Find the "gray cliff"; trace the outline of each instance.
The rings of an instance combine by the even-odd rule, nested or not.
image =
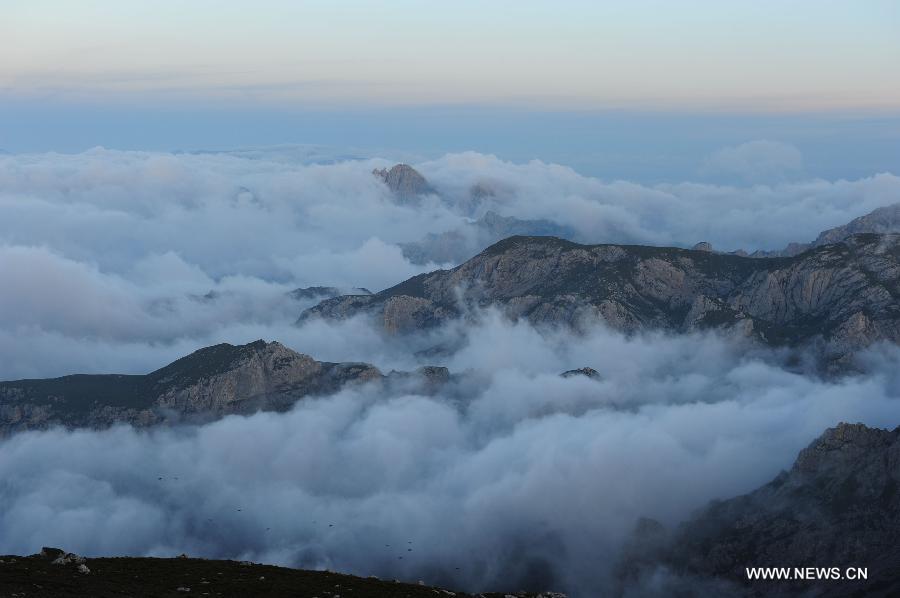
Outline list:
[[[599,319],[615,329],[628,333],[643,330],[688,331],[709,328],[729,328],[772,345],[796,345],[821,340],[829,360],[841,359],[877,341],[900,341],[900,235],[862,234],[791,257],[757,259],[701,250],[619,245],[581,245],[553,237],[512,237],[496,244],[456,268],[419,275],[374,295],[335,297],[302,312],[300,322],[312,318],[341,319],[365,313],[391,334],[420,330],[464,315],[473,306],[498,306],[513,318],[525,318],[538,325],[581,327]]]

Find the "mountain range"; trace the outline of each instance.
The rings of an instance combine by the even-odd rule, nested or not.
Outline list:
[[[206,421],[234,413],[247,414],[259,411],[285,411],[304,397],[332,394],[347,385],[357,383],[412,384],[415,391],[428,393],[437,385],[449,379],[447,369],[438,367],[424,367],[412,373],[392,372],[385,374],[370,364],[321,362],[287,348],[279,343],[259,340],[245,345],[221,344],[201,349],[147,375],[73,375],[50,379],[37,379],[0,382],[0,438],[18,431],[48,428],[54,426],[99,428],[121,423],[142,427],[159,424],[189,421]]]
[[[416,264],[458,264],[483,249],[510,236],[553,236],[579,243],[599,242],[572,228],[547,219],[524,219],[497,213],[503,203],[503,195],[490,183],[478,182],[469,189],[467,197],[454,199],[454,203],[472,216],[470,220],[454,229],[440,233],[428,233],[421,240],[399,244],[406,258]],[[793,257],[809,249],[842,241],[855,234],[868,233],[900,233],[900,202],[874,210],[847,223],[821,232],[812,242],[792,242],[782,249],[726,252],[739,256],[756,258]],[[413,203],[426,194],[441,196],[422,174],[407,164],[398,164],[390,169],[377,169],[372,173],[384,182],[399,203]],[[694,249],[719,252],[708,242],[702,241],[693,245]]]
[[[417,263],[456,261],[461,247],[475,247],[499,234],[505,237],[454,268],[421,274],[374,294],[363,288],[306,287],[289,293],[298,302],[320,301],[298,315],[299,325],[314,319],[368,318],[386,335],[403,336],[457,320],[477,318],[478,309],[491,308],[544,329],[565,328],[577,334],[599,323],[628,335],[654,330],[674,334],[714,329],[767,346],[813,349],[825,373],[839,376],[854,367],[855,354],[876,342],[900,343],[900,207],[898,203],[822,233],[814,242],[791,245],[779,252],[723,253],[702,242],[692,249],[612,244],[581,244],[566,238],[572,232],[549,221],[522,221],[489,211],[462,230],[431,236],[402,248]],[[890,431],[843,423],[827,431],[800,453],[792,468],[750,494],[710,503],[672,531],[651,520],[640,521],[617,573],[622,595],[665,575],[674,595],[695,596],[698,588],[711,595],[790,595],[809,590],[820,596],[892,596],[900,594],[900,553],[895,542],[900,520],[900,428]],[[201,349],[147,375],[72,375],[59,378],[0,382],[0,438],[22,431],[52,428],[101,428],[120,423],[141,427],[187,422],[203,422],[234,414],[288,410],[301,400],[332,394],[357,384],[385,385],[388,390],[432,394],[465,375],[437,365],[406,372],[383,372],[371,364],[322,362],[276,343],[259,340],[245,345],[220,344]],[[868,567],[868,581],[810,585],[797,582],[748,583],[745,567]],[[401,202],[414,202],[434,189],[411,167],[400,165],[374,173]],[[602,380],[595,370],[585,367],[560,374]],[[128,566],[149,567],[158,565],[136,561]]]
[[[299,323],[312,318],[343,319],[359,315],[369,317],[388,333],[398,334],[435,326],[465,315],[472,307],[500,307],[510,318],[525,318],[537,325],[566,326],[577,329],[598,321],[627,334],[647,329],[680,332],[710,328],[732,329],[770,345],[797,346],[823,340],[823,356],[828,363],[842,365],[858,350],[878,341],[900,342],[900,234],[859,234],[829,245],[819,246],[793,257],[752,258],[701,250],[623,245],[582,245],[554,237],[513,237],[497,243],[454,269],[421,274],[375,294],[334,297],[302,312]]]

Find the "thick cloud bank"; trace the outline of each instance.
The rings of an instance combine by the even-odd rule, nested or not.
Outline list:
[[[900,198],[900,179],[886,173],[855,181],[796,180],[769,185],[752,183],[739,187],[684,182],[652,186],[584,177],[567,167],[536,161],[519,165],[476,153],[455,154],[416,165],[438,193],[410,203],[397,202],[371,171],[389,162],[300,146],[215,153],[180,154],[93,150],[79,154],[0,155],[0,354],[0,379],[102,371],[145,372],[201,346],[223,341],[244,342],[260,337],[281,339],[304,305],[285,297],[290,288],[317,285],[381,289],[439,264],[413,265],[404,257],[399,244],[455,229],[490,210],[522,219],[545,219],[570,229],[584,242],[622,242],[689,246],[703,239],[722,249],[771,249],[814,238],[822,230],[845,222]],[[749,180],[785,169],[795,172],[800,159],[789,146],[759,141],[721,151],[705,167],[741,169]],[[317,344],[304,344],[311,353]]]
[[[823,429],[843,419],[887,427],[897,425],[900,383],[889,364],[897,361],[896,349],[881,349],[869,355],[870,375],[828,383],[783,370],[774,354],[749,355],[745,347],[718,336],[648,336],[629,339],[599,328],[580,338],[547,335],[488,313],[449,365],[466,373],[437,396],[383,395],[370,386],[347,390],[332,397],[303,401],[291,413],[233,417],[200,427],[139,432],[123,427],[101,432],[57,430],[16,435],[0,444],[0,552],[26,553],[48,544],[88,554],[206,555],[322,568],[483,589],[558,588],[583,596],[602,595],[623,543],[638,516],[652,516],[672,525],[709,499],[748,491],[771,478]],[[559,377],[558,371],[584,365],[596,367],[603,380]]]
[[[415,266],[404,257],[399,244],[454,229],[490,211],[523,219],[545,219],[574,230],[582,241],[690,245],[703,239],[722,249],[770,249],[806,239],[900,198],[900,179],[887,173],[855,181],[802,180],[800,158],[787,148],[756,144],[722,152],[706,166],[783,182],[735,187],[684,182],[652,186],[592,179],[561,166],[536,161],[518,165],[471,152],[415,164],[438,193],[401,203],[370,173],[387,160],[336,158],[287,148],[212,154],[170,154],[93,150],[83,154],[0,155],[0,379],[52,376],[75,372],[147,372],[204,345],[266,338],[329,361],[368,361],[387,371],[437,362],[459,375],[435,397],[359,388],[301,402],[291,413],[234,417],[199,427],[134,430],[28,432],[0,443],[0,552],[28,553],[52,544],[86,554],[179,554],[240,558],[485,589],[557,588],[588,597],[603,594],[624,538],[640,515],[674,524],[708,500],[748,491],[776,475],[810,440],[841,420],[896,427],[900,386],[896,347],[876,347],[862,357],[867,374],[829,382],[785,368],[780,354],[714,335],[624,337],[599,327],[578,336],[511,323],[487,310],[474,325],[459,322],[408,338],[386,337],[363,319],[292,325],[306,304],[287,295],[295,287],[319,285],[381,289],[438,264]],[[603,379],[561,378],[559,372],[584,366],[596,368]],[[422,357],[421,350],[438,346],[453,349],[440,357]]]

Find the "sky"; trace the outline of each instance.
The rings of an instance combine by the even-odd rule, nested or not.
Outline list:
[[[292,143],[416,152],[426,158],[450,151],[476,150],[515,160],[543,159],[567,164],[586,174],[654,182],[692,177],[701,158],[721,147],[762,138],[791,143],[804,152],[811,173],[828,178],[851,178],[898,169],[894,152],[900,132],[900,79],[893,75],[900,64],[900,9],[895,2],[633,2],[340,2],[173,2],[28,0],[4,2],[0,34],[0,148],[9,152],[82,151],[97,146],[119,149],[214,149]]]
[[[2,72],[4,87],[19,93],[49,93],[88,98],[101,94],[122,99],[135,92],[174,98],[192,96],[262,102],[293,101],[411,105],[467,102],[555,107],[664,107],[772,109],[897,108],[900,85],[890,74],[900,54],[900,10],[894,2],[784,2],[726,3],[710,1],[564,2],[512,1],[435,3],[350,1],[179,2],[89,1],[75,3],[37,0],[5,6],[3,38],[9,46]]]

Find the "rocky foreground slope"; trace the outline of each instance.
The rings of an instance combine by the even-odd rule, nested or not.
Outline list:
[[[448,375],[444,368],[427,367],[410,374],[394,372],[385,375],[372,365],[361,363],[337,363],[321,362],[276,343],[260,340],[246,345],[221,344],[199,350],[147,375],[75,375],[58,378],[0,382],[0,437],[22,430],[47,428],[56,425],[71,427],[103,427],[118,423],[146,426],[172,421],[207,420],[233,413],[250,413],[260,410],[286,410],[302,397],[331,394],[348,384],[378,381],[407,381],[423,383],[426,388],[445,379]]]
[[[340,319],[367,313],[390,333],[400,333],[433,326],[462,315],[471,307],[499,306],[512,318],[526,318],[536,324],[579,326],[597,319],[620,331],[656,330],[685,331],[706,328],[735,327],[770,344],[794,345],[824,338],[831,358],[841,357],[879,340],[900,341],[900,235],[862,234],[834,244],[822,246],[793,257],[757,259],[698,250],[622,245],[582,245],[551,237],[512,237],[496,244],[456,268],[420,275],[373,295],[335,297],[303,312],[300,321],[315,317]]]
[[[725,595],[900,596],[900,427],[892,431],[870,428],[860,424],[841,424],[825,432],[800,453],[792,468],[766,485],[746,495],[712,503],[672,533],[667,533],[659,524],[645,520],[639,527],[634,544],[623,565],[623,588],[650,578],[671,578],[673,586],[689,587],[713,580],[726,584],[731,590]],[[834,580],[748,581],[746,567],[795,567],[838,568],[842,577],[849,566],[867,568],[867,580]]]
[[[418,584],[358,577],[325,571],[309,571],[242,562],[185,558],[84,558],[46,547],[41,553],[27,557],[15,556],[0,556],[0,596],[46,598],[107,598],[127,596],[160,597],[209,596],[227,598],[244,598],[254,596],[278,597],[363,598],[472,598],[472,595]],[[525,594],[486,593],[474,595],[481,598],[566,598],[563,594],[546,592],[542,594]]]

